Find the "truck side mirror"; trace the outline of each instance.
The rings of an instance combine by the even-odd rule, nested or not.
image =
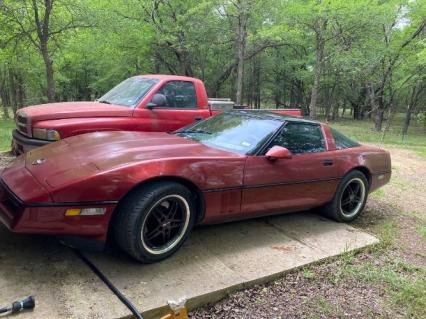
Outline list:
[[[146,106],[149,109],[151,109],[155,107],[162,107],[167,106],[167,99],[165,95],[157,93],[158,94],[155,94],[151,100]]]
[[[291,159],[292,157],[292,153],[286,148],[279,146],[275,145],[277,146],[273,146],[265,155],[269,160],[286,159]]]

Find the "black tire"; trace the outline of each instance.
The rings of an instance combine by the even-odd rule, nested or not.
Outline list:
[[[194,225],[196,219],[194,197],[192,193],[184,186],[175,182],[154,182],[143,186],[133,191],[120,202],[116,216],[112,225],[115,239],[121,249],[137,260],[144,263],[151,263],[160,261],[170,256],[177,251],[187,238]]]
[[[357,170],[352,170],[339,183],[332,201],[320,208],[320,211],[325,215],[339,222],[350,222],[356,219],[362,212],[365,206],[368,197],[369,185],[367,178],[363,173]]]

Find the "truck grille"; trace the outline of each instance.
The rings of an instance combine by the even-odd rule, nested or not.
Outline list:
[[[21,114],[17,114],[18,123],[19,122],[25,124],[27,124],[27,117]]]
[[[28,118],[23,114],[18,113],[16,116],[16,125],[19,132],[29,137],[31,137],[31,128]]]

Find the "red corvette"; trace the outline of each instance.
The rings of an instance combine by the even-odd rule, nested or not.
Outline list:
[[[221,114],[171,133],[117,132],[102,132],[79,135],[39,148],[19,157],[0,175],[0,220],[14,232],[60,235],[68,244],[87,246],[90,242],[102,247],[110,233],[124,251],[141,262],[154,262],[168,257],[178,249],[188,236],[195,224],[213,223],[265,215],[306,210],[318,207],[332,218],[341,222],[349,222],[358,217],[365,205],[368,193],[386,184],[391,177],[391,162],[389,153],[376,147],[360,145],[324,124],[267,112],[235,111]]]

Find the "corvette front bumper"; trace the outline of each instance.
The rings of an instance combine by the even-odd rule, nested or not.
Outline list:
[[[0,178],[0,220],[9,230],[19,233],[24,233],[43,234],[70,237],[79,237],[102,241],[106,240],[108,230],[109,222],[116,205],[109,203],[97,203],[94,206],[89,203],[25,203],[18,198]],[[65,210],[76,207],[81,208],[95,208],[102,207],[106,209],[105,215],[87,216],[65,216]]]

